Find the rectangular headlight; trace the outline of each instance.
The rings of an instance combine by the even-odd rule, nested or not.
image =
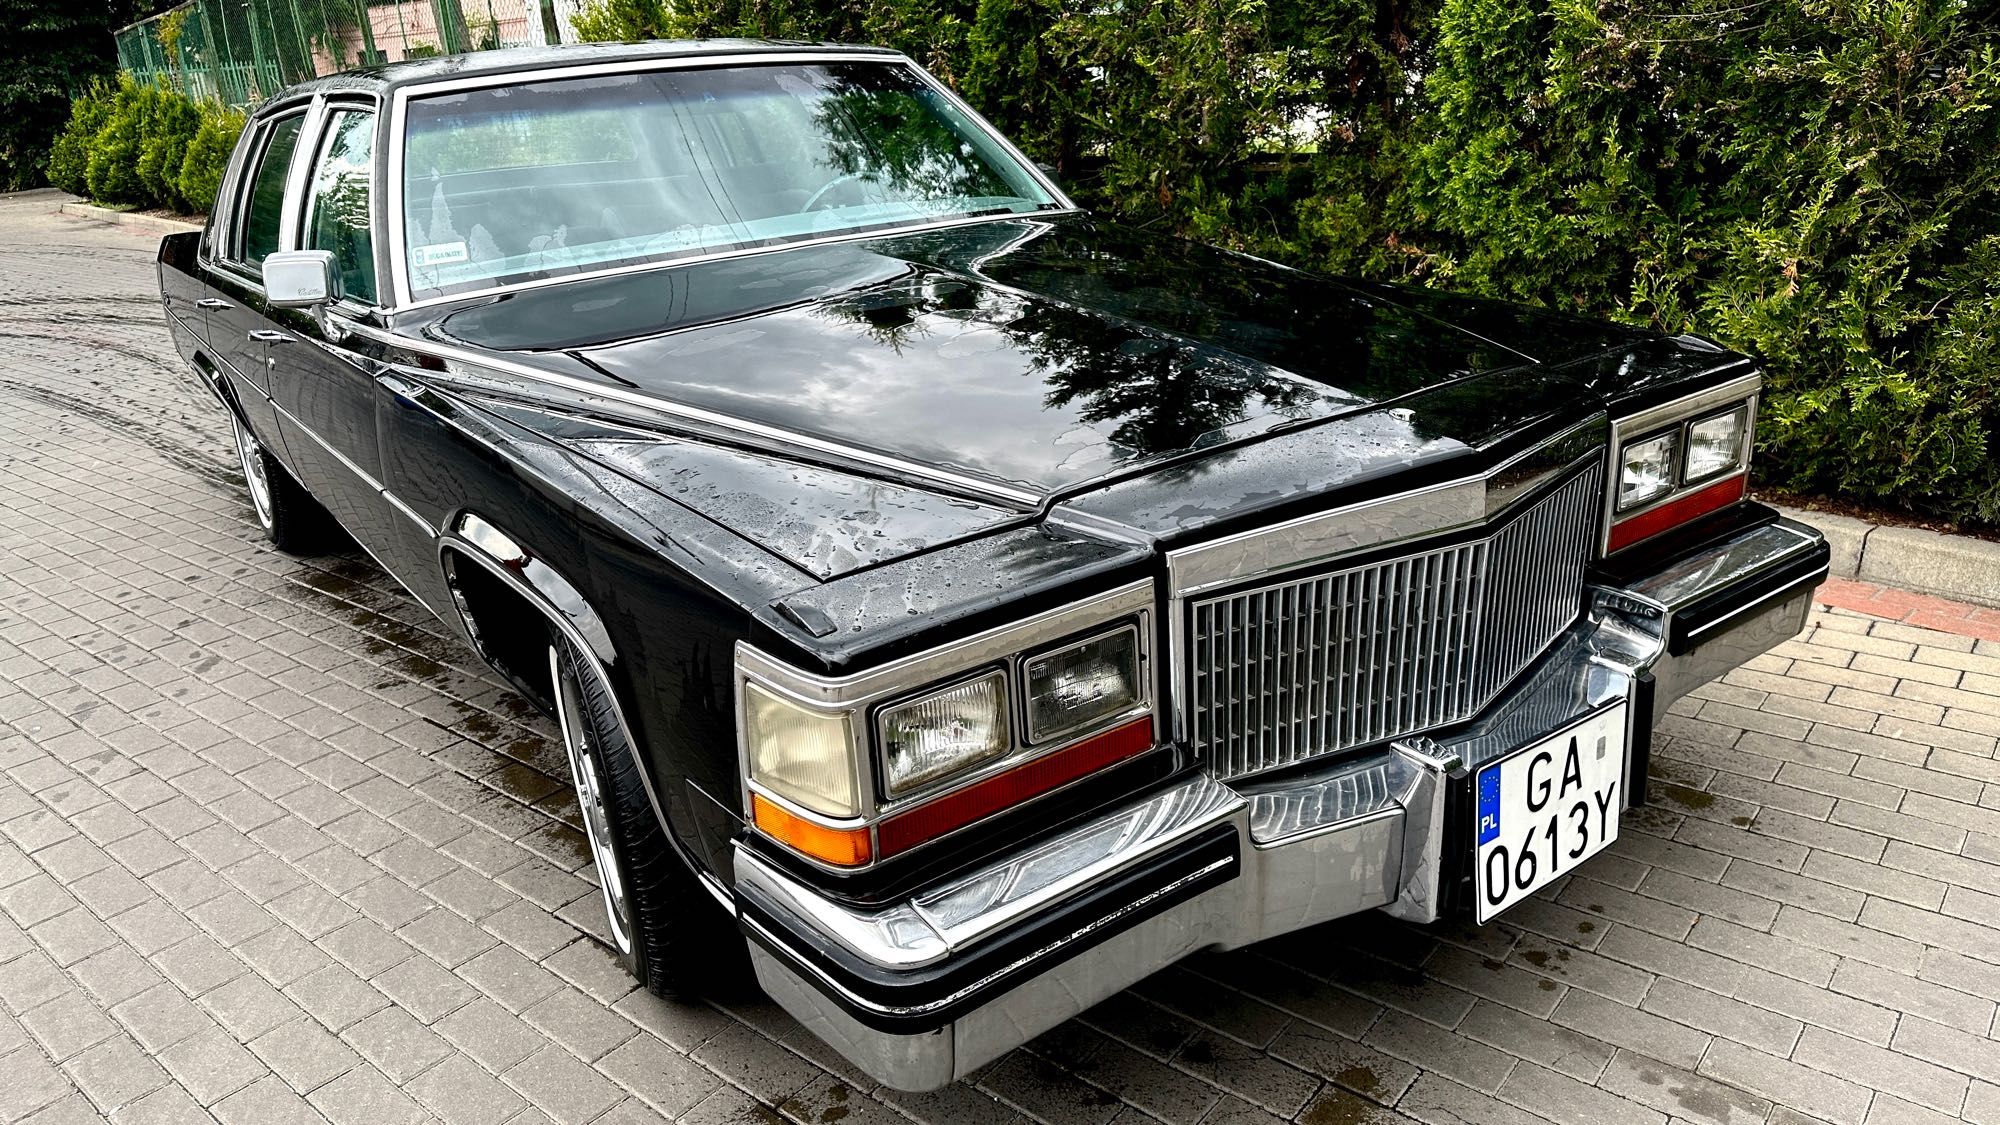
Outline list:
[[[1129,627],[1028,659],[1026,666],[1029,742],[1038,743],[1062,733],[1083,729],[1100,720],[1127,711],[1139,702],[1138,636],[1136,628]]]
[[[853,732],[846,714],[825,714],[796,705],[751,681],[743,687],[748,762],[751,779],[802,807],[832,817],[854,817],[862,811],[856,776]]]
[[[1684,482],[1690,484],[1721,475],[1741,467],[1748,408],[1746,403],[1723,413],[1693,422],[1689,427]]]
[[[1011,747],[1007,717],[1008,698],[1005,674],[997,670],[884,709],[879,716],[883,758],[883,787],[888,797],[904,795],[932,781],[1002,757]]]
[[[1669,494],[1675,488],[1677,440],[1679,431],[1675,429],[1648,438],[1627,443],[1623,448],[1620,460],[1621,466],[1617,498],[1617,509],[1624,512]]]

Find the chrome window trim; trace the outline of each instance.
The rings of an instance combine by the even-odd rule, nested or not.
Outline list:
[[[278,248],[281,252],[297,249],[303,190],[308,181],[314,152],[326,119],[326,94],[315,94],[308,105],[285,181]],[[262,292],[261,268],[257,285]]]
[[[1078,211],[1073,201],[1008,139],[952,91],[900,52],[800,50],[702,55],[547,68],[414,83],[394,89],[389,112],[386,197],[393,307],[400,310],[548,286],[581,279],[604,277],[865,238],[901,236],[922,231]],[[1052,209],[1013,215],[965,217],[793,241],[774,246],[741,248],[565,275],[419,299],[414,298],[405,246],[403,154],[406,140],[408,103],[416,98],[468,90],[545,81],[674,70],[837,62],[903,66],[914,72],[1016,161],[1057,205]]]
[[[1612,527],[1680,499],[1697,487],[1705,488],[1749,475],[1754,453],[1754,437],[1761,404],[1762,374],[1755,371],[1730,381],[1611,421],[1607,466],[1604,512],[1598,547],[1600,554],[1608,551]],[[1748,402],[1742,465],[1734,471],[1713,476],[1692,485],[1682,482],[1688,424],[1733,407],[1744,400]],[[1674,466],[1675,486],[1662,496],[1642,506],[1622,512],[1617,509],[1618,488],[1622,477],[1622,451],[1627,440],[1641,440],[1677,426],[1681,433]]]
[[[1010,681],[1018,681],[1020,655],[1122,617],[1132,617],[1139,632],[1141,677],[1150,677],[1153,582],[1141,580],[939,647],[844,677],[824,677],[791,667],[740,639],[735,646],[734,699],[741,798],[747,815],[752,793],[811,823],[834,829],[871,829],[870,860],[863,865],[830,865],[791,851],[803,861],[830,872],[845,874],[868,870],[882,861],[873,828],[893,815],[1066,748],[1115,725],[1156,714],[1150,701],[1059,739],[1028,746],[1017,721],[1010,721],[1010,748],[1007,754],[965,774],[948,776],[890,801],[877,775],[876,722],[879,707],[994,667],[1006,667]],[[864,807],[859,817],[839,818],[814,812],[750,779],[744,688],[752,683],[791,702],[824,713],[849,712],[856,742],[854,750],[855,782]],[[897,854],[908,855],[930,844],[926,843]],[[1155,717],[1153,733],[1157,741],[1161,728]]]
[[[257,131],[245,153],[245,158],[229,198],[224,235],[208,265],[262,296],[264,289],[261,272],[252,273],[248,263],[241,260],[238,242],[248,199],[268,148],[270,133],[282,122],[295,116],[301,118],[299,138],[286,172],[281,206],[278,250],[294,249],[300,179],[311,158],[305,154],[316,131],[324,95],[317,95],[304,103],[289,104],[257,123]]]
[[[311,151],[302,179],[293,186],[299,193],[295,228],[292,232],[292,249],[304,248],[314,178],[322,148],[330,138],[335,115],[344,112],[367,113],[373,120],[374,143],[380,143],[380,124],[383,116],[380,95],[362,91],[340,91],[315,96],[314,104],[320,111],[312,138]],[[378,290],[376,303],[363,302],[343,294],[328,305],[354,315],[386,312]],[[379,193],[377,186],[371,183],[369,209],[371,244],[374,236],[374,214]],[[379,248],[371,248],[377,272],[379,291],[380,257]],[[379,166],[379,161],[371,154],[370,169]]]

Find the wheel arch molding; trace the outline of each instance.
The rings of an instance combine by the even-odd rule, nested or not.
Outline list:
[[[579,650],[587,670],[599,678],[617,704],[616,717],[627,745],[631,748],[654,815],[671,839],[672,831],[617,681],[609,672],[618,665],[618,655],[601,618],[572,582],[512,536],[478,513],[461,510],[448,519],[438,541],[440,562],[460,626],[479,657],[547,711],[553,709],[552,685],[545,685],[536,673],[546,670],[546,645],[492,628],[497,614],[523,606],[546,621],[554,633]],[[538,650],[539,664],[523,649],[524,643]]]
[[[469,559],[521,597],[605,669],[618,666],[618,654],[603,621],[575,584],[531,549],[484,516],[472,511],[460,511],[447,520],[439,539],[440,562],[454,594],[453,603],[482,658],[495,662],[481,638],[475,610],[460,595],[458,559]],[[514,678],[523,678],[518,671],[503,666],[501,670]]]
[[[438,540],[440,562],[462,630],[481,659],[501,673],[514,686],[553,714],[553,683],[545,686],[535,676],[538,667],[524,660],[525,652],[510,655],[499,641],[499,630],[482,631],[482,618],[509,608],[507,602],[480,601],[499,589],[517,606],[539,615],[582,656],[584,671],[597,677],[616,705],[614,715],[657,823],[677,855],[696,875],[700,883],[733,915],[734,900],[706,867],[695,859],[675,831],[623,689],[613,670],[624,667],[604,622],[580,590],[565,575],[486,516],[463,509],[448,517]],[[546,645],[542,649],[540,670],[547,670]],[[515,638],[506,643],[519,648],[523,640]],[[473,591],[485,582],[485,595]]]

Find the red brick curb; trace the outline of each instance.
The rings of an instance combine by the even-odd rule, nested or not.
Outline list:
[[[1817,592],[1816,598],[1820,603],[1912,625],[2000,642],[2000,610],[1992,609],[1874,584],[1830,577]]]

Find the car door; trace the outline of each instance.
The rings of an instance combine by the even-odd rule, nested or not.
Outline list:
[[[280,248],[288,183],[299,160],[299,144],[307,117],[306,106],[260,121],[248,146],[241,170],[216,209],[224,220],[213,238],[204,304],[204,324],[211,353],[236,405],[255,436],[308,489],[314,488],[286,447],[270,391],[269,340],[276,337],[260,276],[263,258]]]
[[[313,492],[378,562],[421,597],[435,594],[421,583],[436,571],[434,535],[410,536],[407,522],[417,520],[384,489],[378,414],[387,393],[377,381],[382,366],[361,350],[353,328],[372,318],[379,303],[377,241],[373,232],[376,113],[373,103],[335,101],[325,105],[312,128],[311,156],[297,187],[295,248],[331,252],[338,275],[337,298],[322,308],[272,310],[272,320],[285,339],[271,345],[269,375],[287,444],[314,485]]]

